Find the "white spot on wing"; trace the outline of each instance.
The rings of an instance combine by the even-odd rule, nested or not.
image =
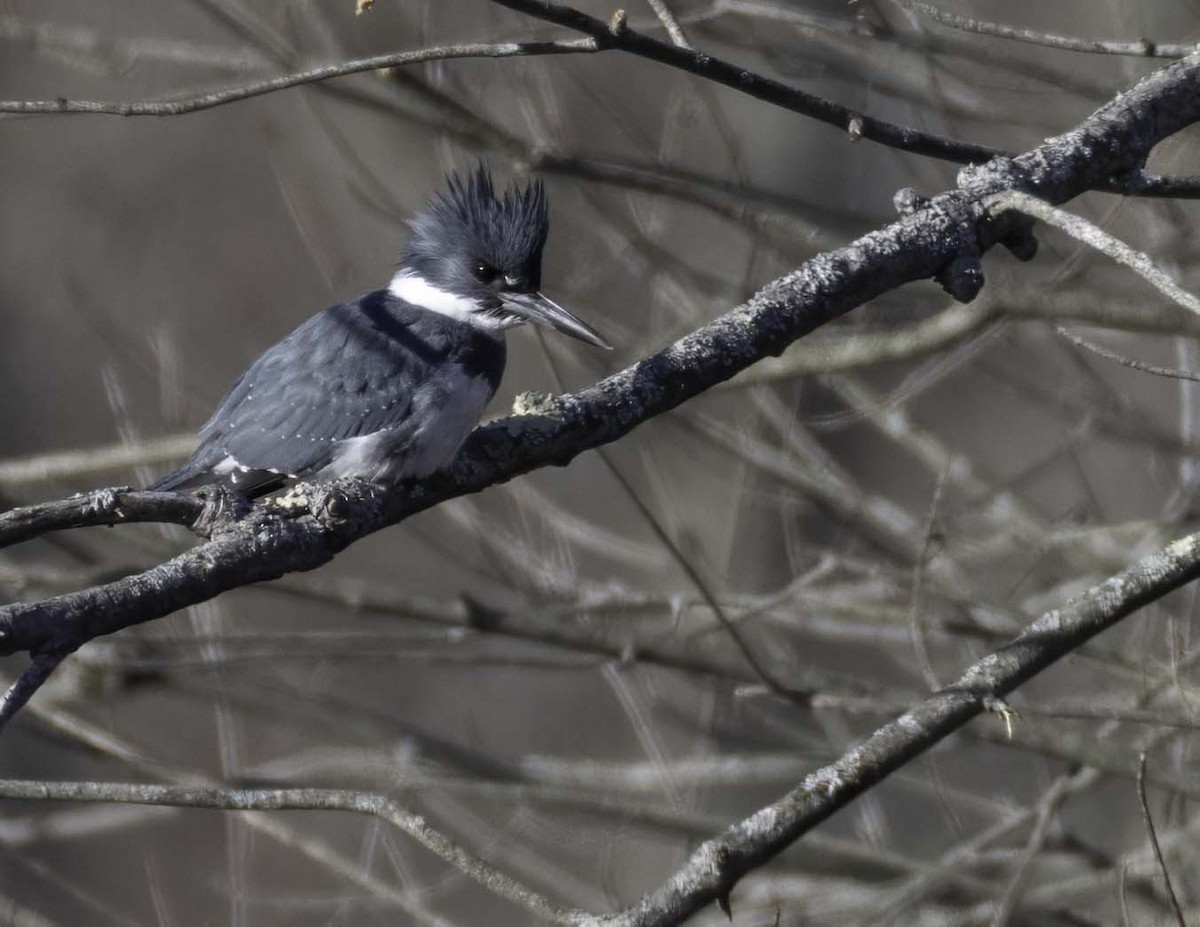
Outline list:
[[[236,469],[244,472],[247,468],[238,463],[232,455],[226,457],[215,465],[212,469],[213,474],[219,476],[224,476],[232,472]]]
[[[213,466],[211,472],[217,476],[223,476],[234,474],[231,479],[233,483],[238,483],[237,473],[246,473],[254,469],[264,470],[276,474],[283,474],[280,470],[268,467],[258,468],[253,468],[239,462],[231,454]]]

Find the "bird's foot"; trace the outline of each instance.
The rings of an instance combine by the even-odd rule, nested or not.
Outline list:
[[[272,499],[272,504],[288,513],[308,514],[328,528],[341,526],[352,520],[355,513],[363,502],[374,501],[379,495],[380,487],[366,480],[353,478],[345,478],[333,481],[312,483],[302,482],[294,484],[284,493]]]
[[[232,489],[221,484],[214,484],[201,487],[193,494],[204,502],[204,508],[200,516],[192,525],[192,530],[203,537],[210,537],[218,528],[238,520],[245,516],[253,506],[252,502]]]

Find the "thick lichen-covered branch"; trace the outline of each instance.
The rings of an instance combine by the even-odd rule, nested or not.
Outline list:
[[[483,489],[539,467],[565,464],[584,451],[619,439],[638,426],[721,383],[851,309],[908,282],[937,277],[957,298],[970,299],[982,284],[979,256],[999,240],[1026,257],[1031,253],[1028,227],[987,211],[986,201],[996,194],[1014,189],[1053,203],[1063,202],[1114,176],[1137,170],[1154,145],[1200,118],[1200,58],[1193,56],[1151,75],[1072,130],[1023,155],[963,170],[958,188],[927,201],[912,194],[901,199],[901,219],[842,248],[818,256],[770,284],[745,303],[667,347],[588,388],[543,402],[534,412],[489,423],[472,433],[452,468],[429,480],[384,490],[356,485],[301,486],[287,498],[260,503],[243,516],[206,525],[211,538],[186,553],[140,574],[39,602],[0,607],[0,652],[55,656],[70,652],[94,637],[165,615],[237,587],[320,566],[354,541],[444,500]]]

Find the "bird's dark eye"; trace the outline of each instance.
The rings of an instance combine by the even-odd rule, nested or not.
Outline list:
[[[475,263],[473,267],[473,272],[477,279],[483,282],[489,282],[496,277],[497,271],[490,265],[485,262],[480,261]]]

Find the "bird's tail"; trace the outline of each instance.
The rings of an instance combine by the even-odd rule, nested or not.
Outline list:
[[[271,470],[234,468],[226,472],[215,471],[208,461],[197,457],[177,469],[165,475],[146,488],[150,491],[186,492],[206,486],[217,485],[248,499],[254,499],[280,489],[288,482],[289,476]]]
[[[150,491],[168,491],[183,492],[214,481],[211,471],[197,466],[190,461],[179,468],[161,477],[146,488]]]

